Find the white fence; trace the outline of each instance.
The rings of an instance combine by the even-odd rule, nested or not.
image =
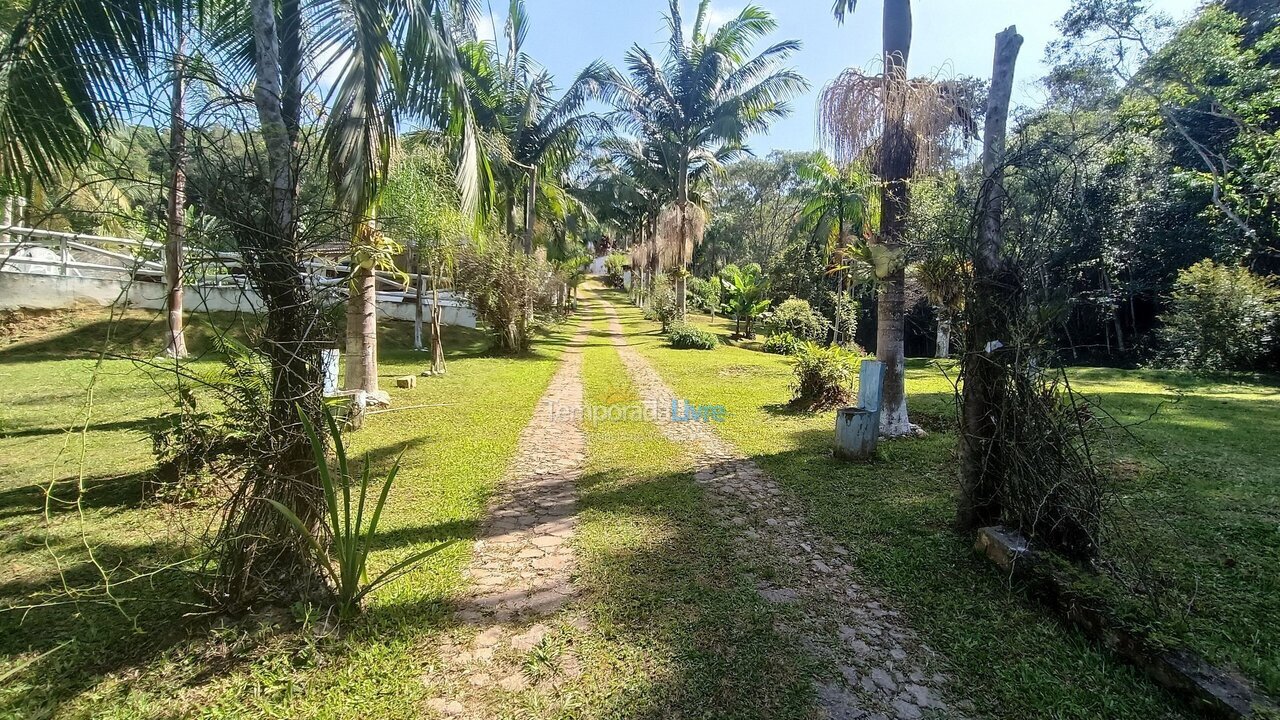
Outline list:
[[[13,226],[0,226],[0,309],[58,309],[86,305],[108,306],[117,303],[147,309],[165,308],[165,249],[162,243]],[[263,304],[246,279],[238,253],[192,252],[184,260],[184,273],[188,282],[184,289],[185,307],[191,311],[259,312]],[[414,319],[416,292],[399,277],[389,273],[378,273],[378,310],[383,317],[407,321]],[[302,275],[316,292],[341,292],[349,269],[343,264],[317,257],[302,263]],[[476,320],[473,308],[449,291],[440,292],[443,323],[475,328]],[[431,297],[423,297],[424,314],[430,316]]]

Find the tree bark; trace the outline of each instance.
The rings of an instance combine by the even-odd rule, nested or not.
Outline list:
[[[974,278],[973,296],[967,304],[969,328],[962,366],[961,451],[961,495],[957,519],[962,528],[970,529],[1000,522],[1002,512],[1000,493],[1004,481],[999,432],[1011,348],[1001,347],[997,343],[1010,344],[1011,308],[1016,307],[1017,276],[1002,257],[1002,218],[1004,206],[1003,178],[1008,114],[1016,62],[1023,39],[1012,26],[997,35],[993,73],[985,121],[983,160],[984,183],[982,189],[980,226],[973,260]]]
[[[357,266],[353,271],[350,283],[350,295],[347,303],[346,330],[346,369],[344,390],[363,390],[371,394],[378,391],[376,304],[376,275],[371,267]]]
[[[882,30],[885,90],[884,117],[885,130],[880,154],[881,200],[882,213],[880,242],[891,252],[899,253],[904,243],[910,206],[909,182],[915,163],[914,143],[906,127],[905,113],[907,70],[912,34],[912,17],[910,0],[885,0]],[[904,345],[905,315],[905,268],[896,259],[888,276],[883,278],[877,313],[877,358],[885,367],[882,401],[881,432],[888,436],[900,436],[913,432],[908,417],[904,380],[905,368]]]
[[[301,14],[298,0],[281,0],[279,27],[274,0],[250,0],[254,38],[255,79],[253,96],[267,153],[269,205],[263,226],[241,229],[238,240],[252,281],[263,300],[266,324],[262,348],[270,366],[271,398],[266,424],[255,446],[254,466],[226,505],[220,537],[214,600],[232,611],[245,610],[258,600],[289,601],[314,595],[325,586],[309,548],[299,535],[265,499],[272,498],[290,507],[307,526],[319,527],[325,499],[317,479],[312,447],[298,420],[299,409],[318,424],[322,412],[320,351],[324,339],[311,336],[319,312],[302,279],[300,238],[297,217],[297,139],[300,123]]]
[[[686,257],[686,249],[688,242],[686,235],[688,225],[685,215],[689,201],[689,162],[688,153],[683,153],[680,160],[677,199],[680,218],[679,249],[678,256],[679,260],[674,288],[676,303],[676,314],[682,321],[687,315],[687,299],[686,295],[687,285],[685,277],[686,268],[691,258]]]
[[[950,353],[951,325],[951,320],[949,316],[940,312],[939,314],[936,338],[935,358],[950,358]]]
[[[437,272],[438,268],[432,266],[431,271],[431,284],[432,306],[431,314],[432,368],[432,372],[437,375],[446,373],[442,336],[442,311],[438,289]]]
[[[184,328],[184,258],[186,186],[186,133],[184,108],[185,90],[185,14],[180,3],[175,10],[177,47],[173,65],[173,78],[170,120],[170,158],[172,165],[168,199],[165,256],[166,264],[168,343],[166,353],[169,357],[184,358],[188,356]]]
[[[528,174],[529,183],[525,203],[524,234],[524,250],[526,255],[533,255],[536,209],[536,198],[539,180],[537,165],[530,167]]]
[[[425,282],[420,261],[420,252],[415,249],[414,254],[415,260],[414,264],[415,280],[415,310],[414,333],[414,349],[419,351],[424,349],[423,338],[423,332],[424,316],[423,312],[424,286]]]

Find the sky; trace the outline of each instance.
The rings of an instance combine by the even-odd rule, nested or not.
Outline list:
[[[971,75],[986,78],[990,77],[995,34],[1013,24],[1026,39],[1020,55],[1015,88],[1015,104],[1034,105],[1044,98],[1036,82],[1047,70],[1045,47],[1057,35],[1054,24],[1070,5],[1070,0],[918,0],[914,2],[914,35],[909,69],[913,75]],[[799,39],[804,45],[789,63],[811,82],[809,93],[792,101],[793,113],[763,134],[752,137],[747,143],[758,156],[773,150],[807,150],[816,147],[814,117],[820,88],[849,66],[866,66],[879,56],[881,0],[860,0],[856,12],[840,27],[831,16],[831,0],[752,0],[775,16],[779,29],[770,40]],[[525,0],[531,24],[525,50],[553,73],[563,86],[587,63],[599,57],[621,68],[624,52],[637,42],[660,54],[668,0]],[[481,35],[502,34],[508,0],[488,0],[490,16],[481,20]],[[1189,17],[1202,0],[1150,0],[1152,7],[1181,21]],[[714,24],[734,16],[747,4],[746,0],[712,0],[710,15]],[[687,23],[696,10],[697,0],[681,0]]]

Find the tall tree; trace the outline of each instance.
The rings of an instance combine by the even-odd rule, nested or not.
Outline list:
[[[872,242],[883,244],[890,253],[900,253],[904,243],[910,209],[910,180],[917,161],[915,144],[907,125],[909,86],[907,71],[913,26],[910,0],[885,0],[882,21],[882,104],[880,149],[876,154],[874,169],[881,182],[881,217],[880,232]],[[877,309],[877,359],[885,365],[881,431],[892,436],[910,433],[904,378],[905,367],[904,344],[905,318],[905,262],[894,262],[887,277],[882,278]],[[857,0],[837,0],[833,8],[837,21],[843,23],[846,13],[856,9]]]
[[[749,6],[712,33],[708,27],[709,0],[701,1],[690,33],[686,39],[678,0],[671,0],[667,20],[668,39],[665,57],[661,65],[644,46],[634,45],[625,56],[630,79],[618,78],[611,90],[625,125],[644,141],[648,150],[659,155],[674,183],[669,204],[663,208],[658,224],[659,242],[671,259],[669,267],[675,276],[678,311],[683,316],[686,310],[686,280],[694,246],[701,241],[706,222],[705,213],[691,201],[691,172],[698,164],[715,166],[740,152],[747,137],[789,113],[788,100],[808,89],[808,83],[794,71],[780,67],[801,45],[796,39],[779,42],[752,56],[754,43],[777,29],[771,14],[754,5]]]
[[[1019,284],[1015,270],[1006,262],[1003,244],[1004,187],[1006,130],[1016,62],[1023,40],[1013,26],[997,35],[992,81],[986,114],[982,168],[984,176],[977,241],[972,257],[974,281],[971,301],[968,305],[968,334],[962,366],[963,378],[961,420],[961,497],[958,518],[962,527],[973,528],[998,522],[1002,515],[1000,499],[1004,479],[1000,436],[1003,391],[1010,368],[1012,313],[1017,305]]]
[[[476,174],[481,167],[459,54],[453,44],[451,22],[465,22],[466,14],[449,13],[449,0],[332,0],[334,13],[316,27],[318,54],[331,57],[338,74],[329,98],[330,114],[324,133],[336,195],[346,211],[352,238],[350,296],[347,307],[347,354],[345,388],[378,394],[376,273],[379,267],[391,267],[396,249],[379,231],[375,216],[402,118],[423,118],[440,128],[454,128],[463,139],[459,178],[464,181],[463,203],[474,209],[477,193]]]
[[[584,138],[605,132],[609,125],[599,114],[585,110],[589,101],[600,98],[605,87],[612,81],[612,70],[600,59],[582,69],[557,99],[554,77],[523,50],[530,23],[524,0],[511,0],[504,30],[507,50],[503,56],[498,45],[485,42],[469,43],[463,50],[469,89],[479,129],[502,141],[502,149],[496,161],[507,233],[514,238],[517,232],[517,209],[523,203],[522,238],[526,254],[533,252],[536,217],[539,207],[562,207],[566,195],[557,181],[561,172],[576,160]]]
[[[168,355],[175,358],[185,358],[187,354],[184,327],[184,289],[186,177],[187,151],[184,105],[185,101],[186,78],[187,8],[179,3],[173,9],[173,34],[176,50],[172,65],[172,87],[170,113],[169,144],[171,168],[167,207],[165,257],[166,262]]]
[[[911,207],[911,181],[915,176],[952,161],[948,140],[974,132],[972,118],[965,106],[965,84],[913,79],[907,74],[913,27],[911,0],[885,0],[882,21],[882,71],[874,76],[855,69],[845,71],[823,91],[819,109],[820,131],[841,163],[870,159],[871,168],[880,181],[880,229],[870,240],[872,253],[877,257],[879,294],[877,313],[877,357],[885,366],[881,431],[888,436],[906,435],[914,430],[909,421],[904,383],[905,283],[907,234]],[[839,23],[856,8],[857,0],[837,0],[832,9]]]

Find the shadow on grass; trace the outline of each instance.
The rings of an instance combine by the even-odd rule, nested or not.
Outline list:
[[[582,517],[577,544],[580,550],[579,603],[591,621],[590,639],[584,643],[584,667],[613,669],[599,678],[588,677],[583,692],[600,696],[594,704],[601,716],[652,719],[675,717],[810,718],[813,693],[810,678],[815,669],[793,639],[779,635],[772,610],[764,603],[733,552],[733,541],[723,527],[708,521],[702,491],[687,473],[648,474],[612,469],[584,476],[578,483]],[[658,664],[655,673],[635,672]]]
[[[143,433],[148,433],[163,426],[166,422],[161,418],[134,418],[134,419],[92,424],[88,426],[87,431],[135,431]],[[84,428],[78,425],[69,427],[63,426],[30,427],[16,430],[12,429],[0,430],[0,439],[14,438],[35,437],[81,432]]]
[[[140,507],[144,502],[144,486],[153,473],[149,470],[135,473],[86,478],[83,483],[84,491],[78,504],[76,500],[78,479],[74,477],[61,478],[52,485],[28,485],[0,491],[0,519],[45,514],[47,502],[49,515],[58,515],[75,512],[79,509],[93,510],[110,508],[121,509]]]

